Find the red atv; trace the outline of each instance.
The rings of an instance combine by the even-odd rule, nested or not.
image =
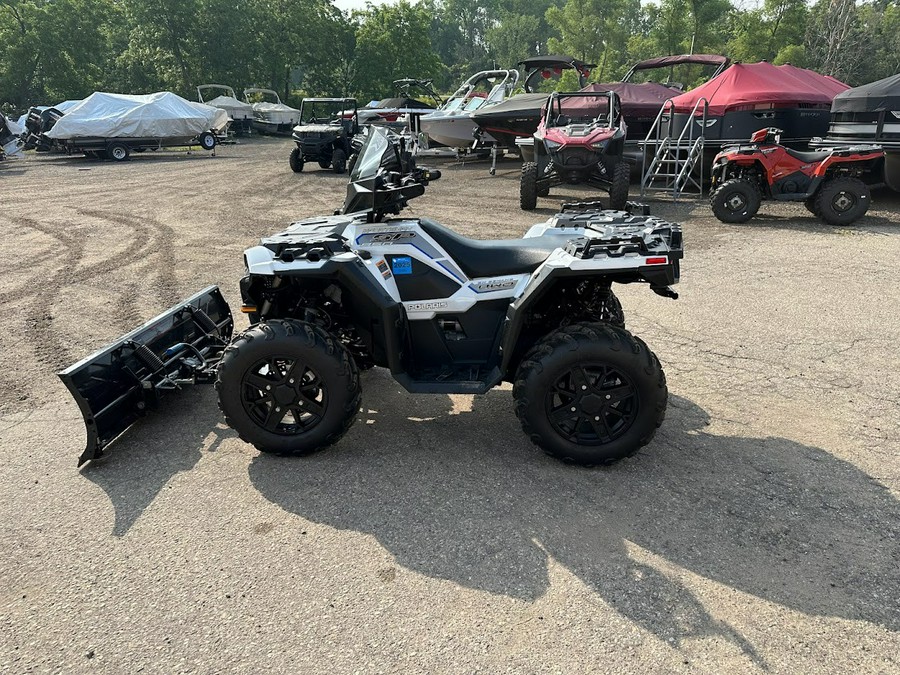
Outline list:
[[[831,148],[805,152],[780,146],[780,129],[770,128],[757,131],[751,137],[749,145],[727,147],[716,156],[712,168],[712,183],[711,208],[717,218],[724,223],[743,223],[755,216],[763,199],[787,201],[803,201],[810,212],[831,225],[849,225],[865,215],[870,205],[870,191],[863,179],[878,175],[885,154],[879,146],[862,146],[846,148]]]
[[[534,161],[523,162],[520,186],[520,205],[523,210],[534,210],[538,197],[546,197],[553,186],[565,183],[573,184],[584,183],[609,191],[611,209],[624,209],[629,196],[630,166],[623,158],[626,126],[622,117],[619,97],[614,91],[601,92],[588,92],[552,93],[547,101],[540,124],[534,135]]]

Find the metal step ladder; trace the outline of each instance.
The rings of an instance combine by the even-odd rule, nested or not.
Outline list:
[[[643,159],[643,167],[641,183],[641,197],[650,192],[668,193],[676,201],[686,190],[703,195],[703,160],[705,140],[704,132],[707,123],[708,103],[706,98],[701,97],[687,117],[687,122],[679,133],[675,127],[675,108],[672,98],[665,101],[644,141],[640,143]],[[647,161],[652,154],[652,160]]]

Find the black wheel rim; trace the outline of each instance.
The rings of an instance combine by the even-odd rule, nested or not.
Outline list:
[[[327,408],[328,400],[327,390],[321,378],[312,368],[298,359],[276,356],[261,360],[245,372],[241,385],[241,400],[245,411],[256,424],[272,433],[287,436],[305,433],[320,422]]]
[[[631,380],[620,370],[606,364],[580,364],[563,373],[551,387],[546,397],[546,410],[552,426],[563,438],[579,445],[602,445],[615,441],[627,432],[636,418],[639,407],[639,395]]]
[[[737,212],[741,211],[746,207],[747,201],[745,197],[742,193],[735,191],[726,195],[724,202],[727,209],[732,212]]]
[[[832,198],[831,205],[834,210],[839,213],[844,213],[850,210],[855,206],[857,201],[855,195],[846,191],[840,191]]]

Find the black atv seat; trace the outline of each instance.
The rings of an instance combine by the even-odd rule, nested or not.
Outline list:
[[[464,237],[450,229],[430,219],[423,218],[419,220],[423,230],[437,242],[458,265],[469,278],[478,278],[529,273],[534,271],[556,249],[562,247],[571,236],[549,235],[525,239],[503,240],[477,240]]]
[[[822,161],[833,152],[829,150],[800,151],[785,147],[786,152],[791,156],[802,162],[809,163],[816,163]]]

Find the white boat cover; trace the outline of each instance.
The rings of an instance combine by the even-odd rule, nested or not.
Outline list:
[[[144,95],[129,95],[99,92],[95,92],[67,112],[46,135],[52,139],[67,139],[93,137],[108,138],[193,138],[204,131],[212,129],[221,130],[228,124],[228,115],[224,110],[196,102],[189,101],[171,92],[160,92]]]
[[[253,106],[230,96],[222,95],[205,102],[206,105],[212,106],[224,110],[234,119],[251,119],[255,117]]]
[[[11,119],[2,118],[6,120],[6,126],[9,133],[15,136],[19,136],[25,132],[25,126]],[[4,134],[0,132],[0,137],[4,137]]]
[[[256,111],[264,114],[269,113],[288,113],[299,114],[299,110],[291,107],[282,103],[276,103],[264,101],[252,104],[253,109]]]

